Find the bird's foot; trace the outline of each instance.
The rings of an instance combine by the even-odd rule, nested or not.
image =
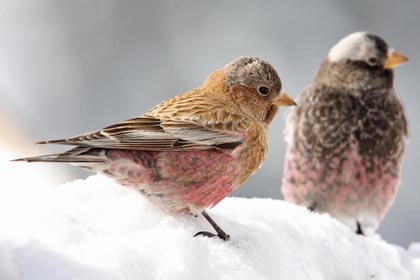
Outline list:
[[[229,235],[222,231],[221,233],[215,234],[210,232],[204,231],[200,231],[195,234],[194,237],[200,236],[201,235],[209,238],[218,237],[222,240],[225,241],[231,240],[230,239],[230,235]]]
[[[205,219],[210,223],[215,230],[217,234],[214,234],[210,232],[205,231],[201,231],[195,234],[194,237],[201,235],[211,238],[216,236],[225,241],[231,240],[230,239],[230,235],[226,234],[215,222],[204,210],[202,213],[202,214]]]
[[[313,202],[307,209],[311,212],[315,212],[316,206],[317,208],[317,203],[315,202]]]
[[[359,222],[357,222],[357,227],[356,234],[364,236],[365,235]]]

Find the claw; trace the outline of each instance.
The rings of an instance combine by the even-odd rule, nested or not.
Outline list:
[[[202,231],[198,232],[193,236],[196,237],[200,235],[202,235],[206,237],[213,238],[211,237],[217,236],[217,235],[210,232],[205,231]]]
[[[202,213],[202,214],[204,218],[208,221],[215,230],[217,233],[218,234],[214,234],[206,231],[201,231],[195,234],[194,237],[201,235],[211,238],[216,236],[225,241],[231,240],[230,239],[230,235],[226,234],[213,220],[204,210]]]
[[[201,235],[209,238],[217,237],[216,236],[225,241],[226,241],[230,240],[230,236],[229,235],[224,233],[225,234],[221,234],[217,235],[210,232],[205,231],[202,231],[198,232],[193,236],[196,237]]]

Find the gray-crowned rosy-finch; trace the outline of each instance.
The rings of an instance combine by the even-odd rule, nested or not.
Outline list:
[[[205,210],[215,205],[231,192],[243,184],[261,165],[266,158],[268,146],[267,141],[268,127],[280,106],[295,105],[294,101],[281,91],[282,86],[279,76],[273,67],[264,60],[253,57],[243,57],[237,59],[211,74],[202,86],[161,103],[142,116],[115,124],[94,132],[66,139],[40,142],[42,144],[52,143],[78,146],[66,153],[19,159],[29,162],[37,161],[50,162],[68,162],[107,175],[122,185],[136,189],[163,210],[172,214],[202,214],[212,225],[221,239],[226,240],[230,237],[214,223]],[[198,232],[209,237],[216,235],[208,232]]]
[[[298,101],[299,106],[289,112],[286,131],[286,139],[288,147],[285,163],[282,190],[286,200],[303,205],[314,211],[327,213],[346,224],[359,234],[368,234],[375,230],[393,201],[400,182],[404,140],[407,134],[407,125],[403,107],[393,87],[393,68],[407,59],[390,48],[384,40],[378,36],[367,32],[356,32],[345,37],[332,48],[323,62],[313,83],[303,91]]]

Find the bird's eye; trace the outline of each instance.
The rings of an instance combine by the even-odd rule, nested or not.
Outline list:
[[[265,86],[260,86],[258,89],[258,90],[260,94],[260,95],[265,96],[267,96],[269,93],[269,88]]]
[[[373,66],[377,64],[378,61],[377,58],[373,57],[370,57],[368,60],[368,64]]]

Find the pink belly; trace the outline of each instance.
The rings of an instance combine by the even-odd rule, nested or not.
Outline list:
[[[286,159],[282,186],[282,190],[286,200],[309,207],[315,206],[316,211],[329,213],[334,217],[353,226],[356,221],[364,221],[375,230],[392,203],[397,189],[400,183],[400,175],[401,163],[393,161],[381,162],[376,157],[368,160],[362,158],[355,149],[329,161],[318,162],[298,156],[293,150],[289,149]]]
[[[228,153],[217,150],[174,152],[157,152],[112,150],[107,153],[109,162],[103,173],[114,179],[121,185],[137,189],[163,210],[173,214],[198,213],[207,208],[214,206],[235,189],[239,186],[239,178],[241,174],[241,170],[238,159],[233,157]]]

